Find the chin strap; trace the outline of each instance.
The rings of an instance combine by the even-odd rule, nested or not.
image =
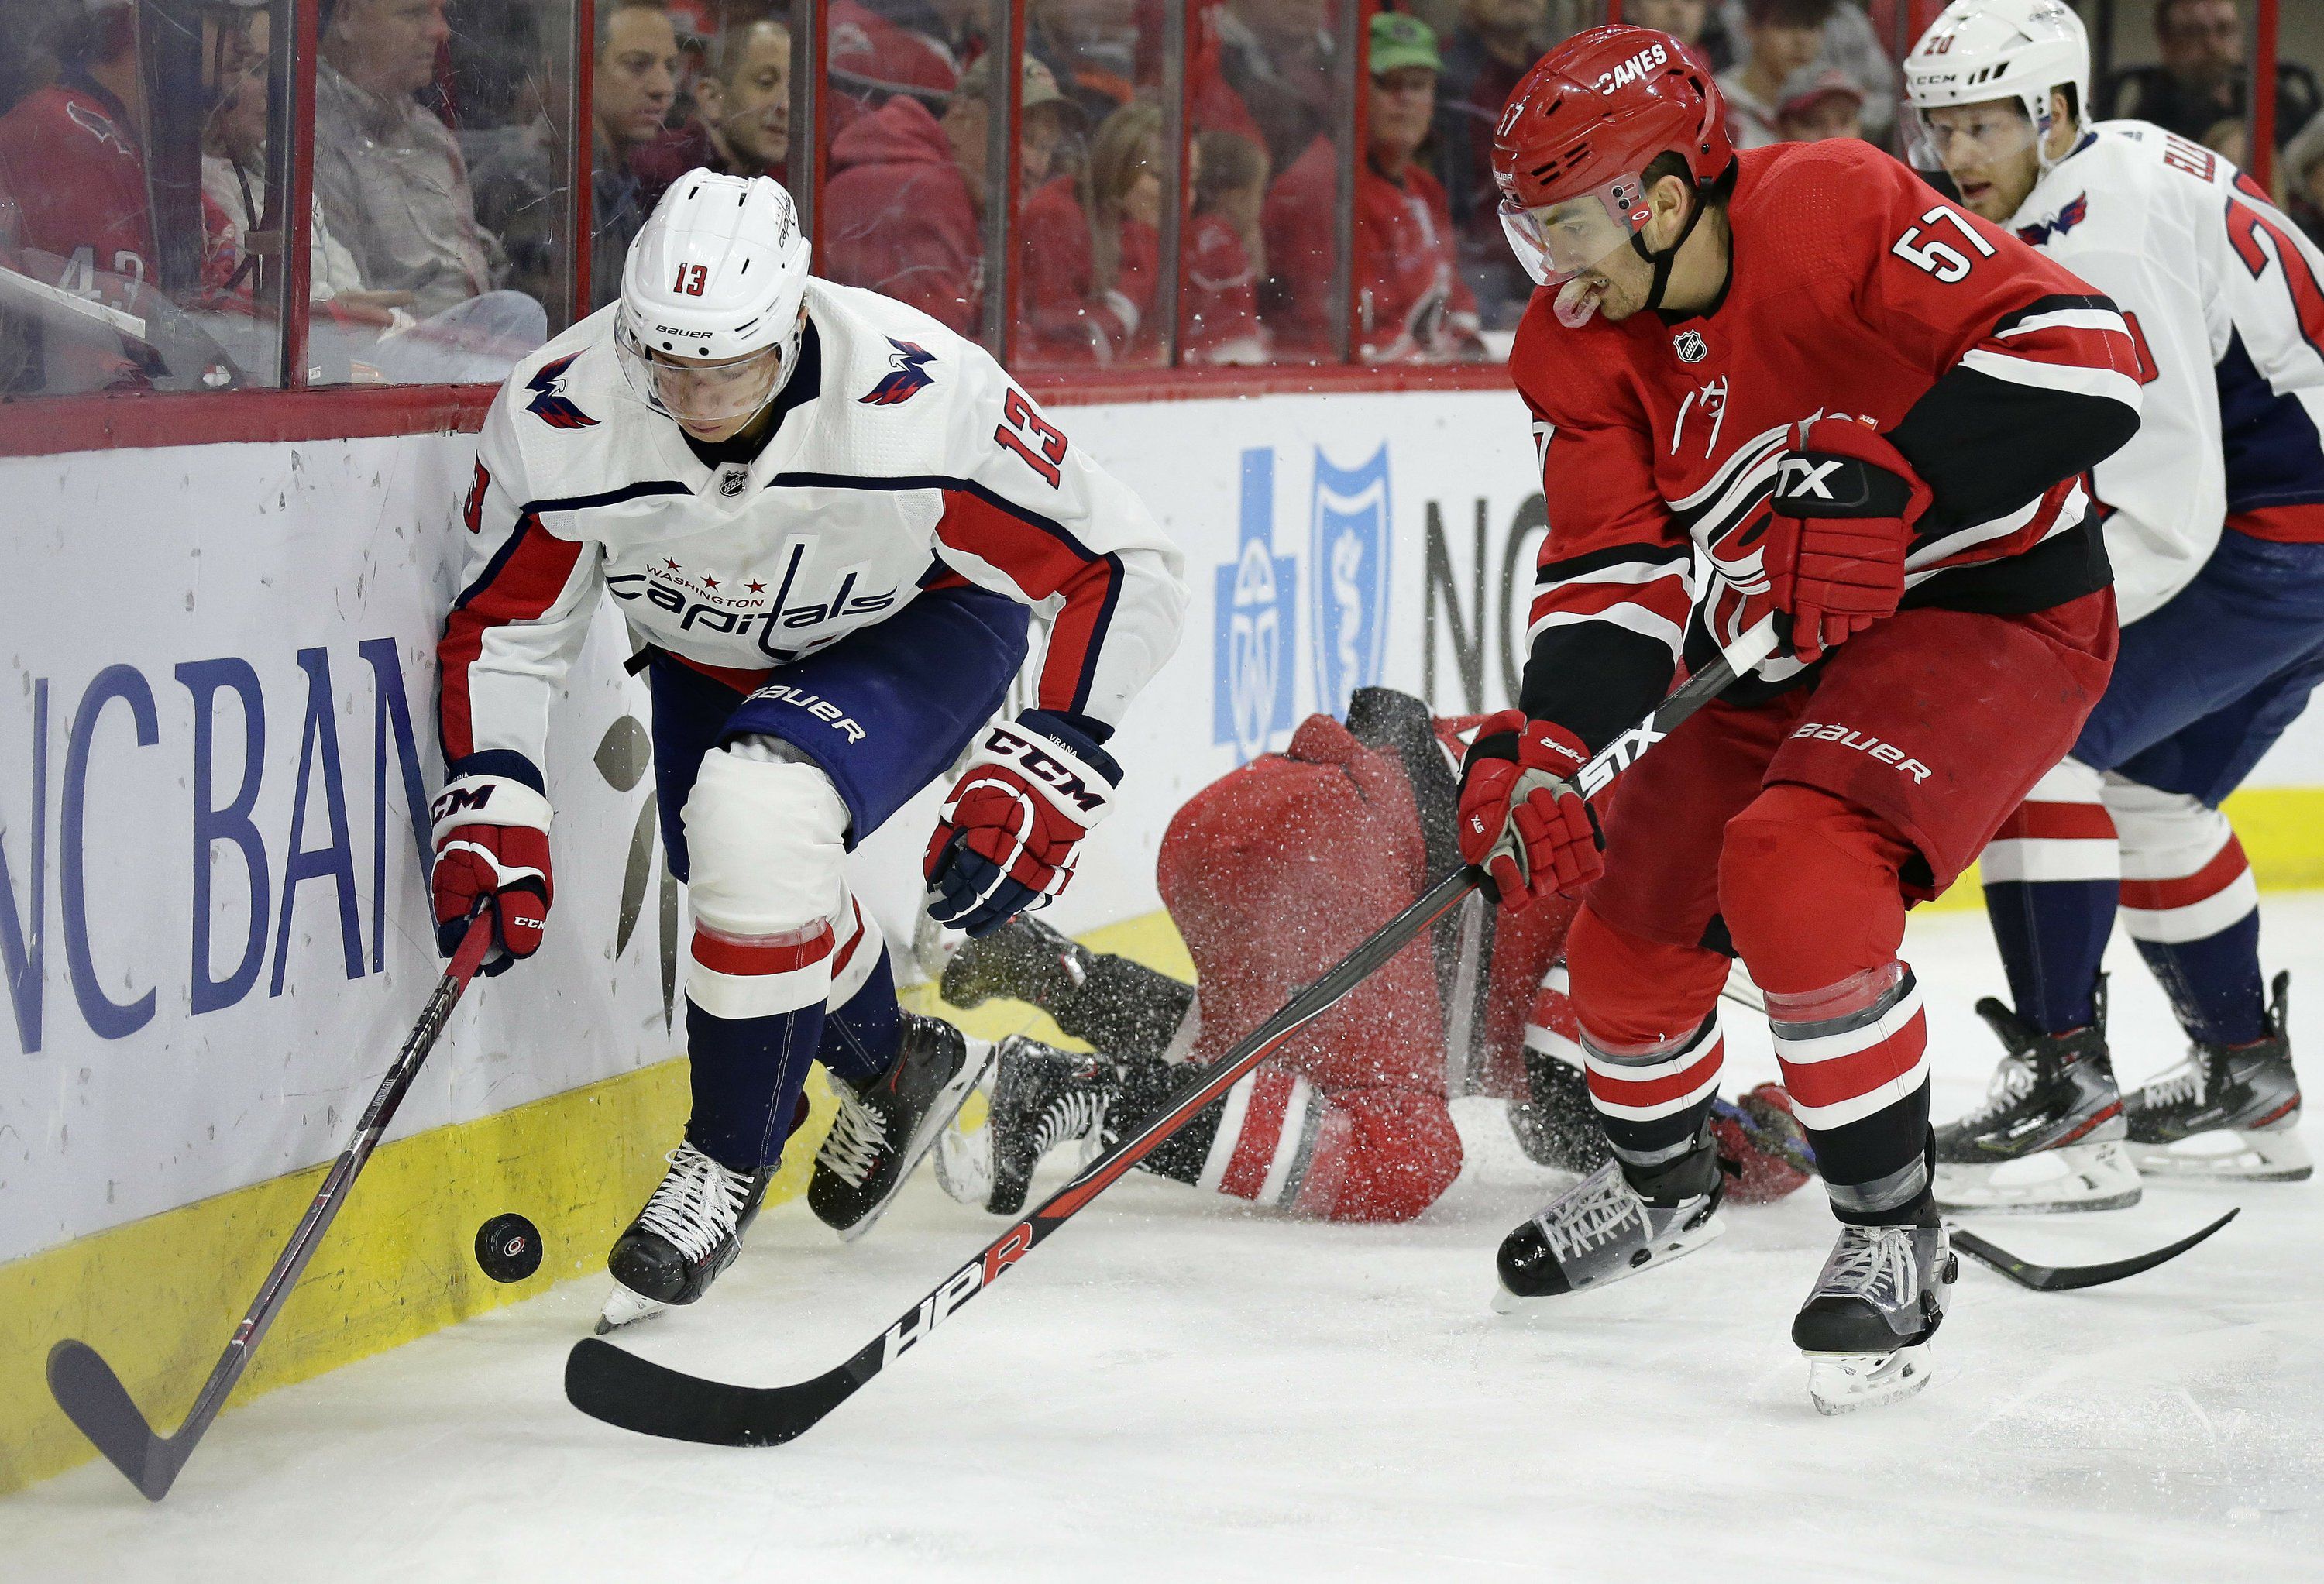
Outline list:
[[[1631,235],[1630,244],[1640,258],[1650,264],[1654,272],[1644,307],[1648,310],[1659,310],[1677,255],[1711,204],[1722,190],[1730,190],[1736,167],[1730,162],[1729,169],[1707,187],[1693,186],[1694,202],[1678,236],[1667,248],[1651,252],[1644,244],[1642,231]]]

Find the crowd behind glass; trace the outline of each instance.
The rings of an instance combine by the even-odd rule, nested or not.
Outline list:
[[[824,156],[813,207],[818,274],[898,297],[1028,368],[1139,370],[1171,364],[1436,364],[1489,359],[1503,349],[1531,290],[1501,237],[1489,166],[1493,125],[1512,87],[1550,42],[1605,18],[1602,0],[1411,0],[1349,15],[1350,0],[1020,0],[1021,18],[1002,0],[819,0],[818,137],[794,138],[795,18],[770,0],[604,0],[580,18],[566,0],[0,0],[0,394],[374,382],[494,382],[529,349],[617,293],[626,245],[667,186],[695,167],[810,183],[809,148]],[[1899,151],[1897,58],[1939,7],[1919,0],[1627,0],[1622,17],[1676,34],[1718,72],[1737,145],[1853,136]],[[2094,95],[2098,115],[2143,116],[2249,164],[2248,24],[2237,0],[2158,0],[2151,16],[2157,60],[2107,69]],[[2274,185],[2303,225],[2324,222],[2324,121],[2314,76],[2288,58],[2276,67]],[[301,28],[313,31],[311,97],[301,115],[291,68]],[[303,260],[287,195],[309,190]],[[998,66],[1015,25],[1025,41],[1013,82]],[[2086,0],[2105,62],[2113,13]]]

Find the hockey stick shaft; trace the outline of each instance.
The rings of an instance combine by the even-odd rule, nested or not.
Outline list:
[[[2225,1227],[2240,1212],[2237,1206],[2194,1232],[2161,1248],[2115,1261],[2077,1266],[2047,1266],[2024,1258],[1965,1229],[1952,1228],[1950,1234],[1954,1248],[2021,1286],[2042,1292],[2076,1291],[2116,1282],[2155,1267],[2191,1249]]]
[[[802,1433],[919,1341],[1275,1052],[1292,1034],[1328,1011],[1424,931],[1486,882],[1473,867],[1447,875],[1211,1065],[1162,1112],[1106,1150],[1065,1185],[1010,1227],[838,1368],[792,1387],[738,1388],[671,1371],[595,1338],[582,1339],[567,1357],[567,1398],[585,1413],[640,1432],[724,1444],[780,1444]],[[1590,795],[1604,788],[1628,765],[1774,651],[1776,640],[1772,618],[1748,631],[1586,764],[1574,779]]]
[[[208,1427],[217,1417],[348,1197],[354,1182],[375,1148],[490,946],[493,930],[487,915],[475,917],[407,1039],[364,1111],[346,1149],[337,1156],[180,1425],[168,1437],[156,1436],[102,1356],[84,1343],[68,1339],[52,1347],[47,1366],[51,1395],[80,1430],[152,1501],[161,1501]]]

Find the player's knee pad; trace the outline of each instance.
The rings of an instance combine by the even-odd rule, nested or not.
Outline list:
[[[2015,810],[2007,816],[1980,857],[1980,876],[1984,884],[2115,881],[2121,874],[2115,824],[2110,818],[2100,772],[2070,756],[2043,775]]]
[[[1651,941],[1611,925],[1586,905],[1576,916],[1566,939],[1565,956],[1572,999],[1582,1033],[1600,1049],[1628,1052],[1678,1047],[1692,1037],[1714,1007],[1729,970],[1725,957],[1700,945],[1676,945]]]
[[[1720,907],[1731,940],[1762,990],[1781,994],[1820,990],[1893,959],[1902,943],[1905,913],[1898,875],[1915,850],[1881,819],[1826,791],[1784,782],[1766,788],[1725,826],[1720,868]]]
[[[683,815],[691,860],[690,898],[696,926],[688,996],[706,1011],[728,1018],[773,1015],[822,1003],[831,991],[836,926],[854,918],[843,872],[847,812],[827,774],[767,739],[745,739],[706,754]]]
[[[2116,776],[2107,777],[2102,792],[2119,839],[2122,917],[2127,934],[2143,942],[2179,943],[2204,938],[2238,921],[2257,906],[2255,884],[2239,842],[2226,815],[2189,795],[2164,791]]]

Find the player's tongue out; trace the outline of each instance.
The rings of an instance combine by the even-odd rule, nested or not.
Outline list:
[[[1593,317],[1607,290],[1607,282],[1600,277],[1585,275],[1568,281],[1559,289],[1554,307],[1561,324],[1569,328],[1581,328]]]

